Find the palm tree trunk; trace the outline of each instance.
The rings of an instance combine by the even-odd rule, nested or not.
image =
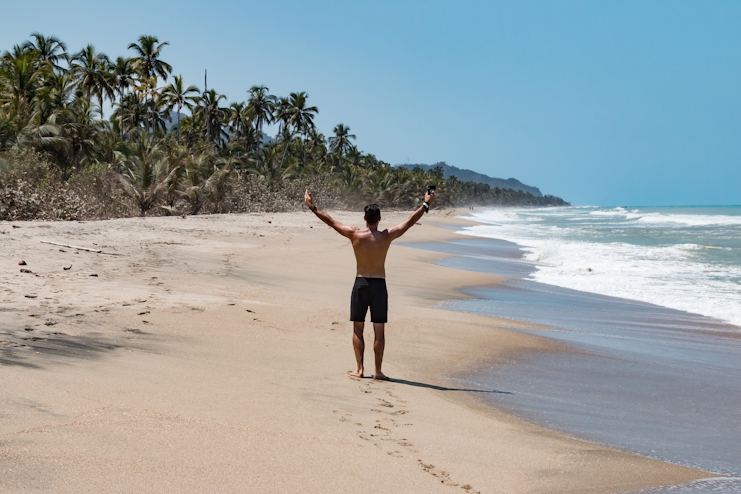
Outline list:
[[[182,107],[182,103],[180,102],[178,102],[178,116],[177,120],[178,132],[177,138],[178,140],[178,144],[180,144],[180,112]]]
[[[285,159],[287,154],[288,147],[290,143],[290,140],[287,140],[284,146],[284,151],[281,162],[280,168],[282,169],[284,164]]]

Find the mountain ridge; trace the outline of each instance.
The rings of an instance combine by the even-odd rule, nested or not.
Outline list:
[[[448,164],[444,162],[439,162],[432,165],[422,164],[399,164],[394,166],[412,169],[415,167],[419,167],[426,171],[438,166],[442,168],[444,173],[443,178],[448,179],[451,175],[462,181],[470,181],[474,182],[485,183],[494,188],[506,189],[507,188],[531,193],[536,197],[543,197],[543,195],[537,187],[527,185],[514,178],[504,179],[489,176],[472,170],[459,168]]]

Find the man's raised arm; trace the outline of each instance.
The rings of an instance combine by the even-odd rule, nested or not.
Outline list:
[[[343,236],[351,238],[356,228],[348,226],[334,219],[325,212],[318,209],[313,202],[313,195],[307,189],[305,192],[305,202],[307,206],[316,216]]]
[[[434,201],[435,195],[435,191],[434,190],[426,192],[424,204],[418,208],[415,212],[413,212],[407,220],[388,230],[392,240],[400,237],[420,219],[425,212],[429,209],[429,205]]]

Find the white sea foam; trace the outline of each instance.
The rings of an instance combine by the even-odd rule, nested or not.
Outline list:
[[[525,258],[536,263],[537,269],[532,278],[536,281],[589,292],[643,301],[712,317],[741,326],[741,262],[714,262],[710,251],[725,253],[731,248],[704,244],[674,233],[685,225],[703,227],[700,238],[712,238],[714,231],[711,227],[741,224],[741,216],[655,213],[619,208],[608,210],[579,211],[574,208],[562,208],[555,210],[498,209],[473,214],[471,218],[485,224],[465,228],[462,233],[509,240],[524,246]],[[641,230],[633,236],[630,232],[631,223]],[[612,231],[619,231],[623,237],[610,238]],[[645,223],[652,224],[654,229],[647,232]]]
[[[690,227],[699,226],[704,226],[741,225],[741,216],[723,215],[681,214],[672,214],[652,212],[643,212],[637,209],[629,210],[625,208],[619,207],[608,210],[595,210],[590,212],[589,215],[594,217],[611,218],[622,218],[648,224],[667,224],[682,225]]]

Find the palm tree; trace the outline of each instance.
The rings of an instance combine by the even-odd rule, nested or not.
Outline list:
[[[272,123],[274,118],[274,114],[276,109],[276,97],[268,93],[268,88],[264,86],[253,86],[248,92],[250,96],[247,107],[248,116],[252,121],[257,133],[258,141],[258,153],[262,138],[262,130],[264,125]]]
[[[179,164],[171,167],[166,155],[157,145],[152,145],[143,133],[136,146],[135,152],[126,160],[125,165],[126,169],[125,174],[119,177],[123,191],[136,201],[141,216],[145,216],[146,212],[155,206],[160,197],[165,194],[174,179],[181,169]]]
[[[194,109],[197,116],[203,118],[206,124],[207,136],[208,141],[214,143],[221,141],[223,133],[223,124],[226,119],[227,111],[219,105],[221,101],[226,99],[225,95],[216,93],[213,89],[203,93],[198,100],[198,106]]]
[[[341,155],[343,155],[351,149],[354,145],[349,141],[357,139],[355,135],[349,133],[350,127],[340,123],[334,129],[335,136],[330,139],[330,150]]]
[[[53,112],[59,113],[70,109],[73,102],[73,96],[76,86],[76,81],[72,74],[66,72],[54,72],[48,75],[43,86],[38,91],[35,98],[35,106],[39,114],[38,122],[46,122]]]
[[[227,122],[233,131],[233,135],[238,141],[242,138],[246,129],[245,112],[246,106],[244,102],[234,102],[228,107]]]
[[[124,96],[114,111],[113,115],[118,122],[122,135],[128,131],[137,127],[146,122],[147,118],[147,107],[136,94],[129,93]]]
[[[139,86],[148,91],[149,98],[153,99],[157,84],[157,79],[161,77],[166,80],[172,69],[171,65],[163,61],[159,58],[164,47],[169,45],[169,41],[160,43],[157,37],[149,35],[144,35],[139,38],[138,43],[133,43],[129,44],[128,49],[132,49],[137,53],[133,60],[135,70],[139,73],[142,84]],[[150,127],[154,130],[154,124],[150,122]]]
[[[292,175],[292,171],[291,167],[283,167],[283,162],[278,160],[279,146],[276,141],[261,148],[260,155],[260,159],[255,161],[254,165],[247,171],[254,175],[272,189],[279,183]]]
[[[169,42],[159,42],[157,37],[148,35],[144,35],[139,38],[138,43],[133,43],[129,44],[128,49],[132,49],[137,53],[133,59],[135,69],[145,78],[155,78],[155,86],[157,77],[165,79],[172,70],[171,65],[163,61],[159,58],[164,47],[169,45]]]
[[[313,120],[318,112],[317,106],[307,107],[308,94],[305,92],[294,93],[289,94],[287,109],[285,107],[286,127],[293,127],[293,133],[298,134],[303,134],[305,140],[310,130],[314,128]],[[303,162],[305,162],[305,144],[302,140],[303,158]]]
[[[54,70],[61,71],[64,69],[58,63],[63,60],[67,61],[66,45],[55,36],[46,37],[36,31],[31,36],[36,42],[28,41],[24,44],[24,47],[34,50],[41,61],[49,64]]]
[[[43,65],[39,64],[35,51],[17,46],[10,52],[6,52],[3,56],[0,65],[0,108],[4,108],[11,120],[20,119],[20,127],[24,126],[30,114],[32,102],[43,82],[45,74],[48,69]]]
[[[108,97],[112,100],[115,94],[114,83],[109,69],[110,62],[107,56],[102,53],[96,52],[93,45],[88,45],[72,57],[71,67],[73,72],[78,79],[78,87],[86,94],[89,100],[95,94],[98,98],[100,106],[99,108],[101,119],[103,116],[103,101],[104,95]]]
[[[177,105],[177,134],[178,144],[180,141],[180,115],[183,106],[187,106],[190,111],[198,99],[197,95],[199,91],[198,88],[192,85],[185,88],[182,79],[182,75],[174,76],[174,82],[165,87],[162,92],[165,103],[165,107],[168,113]]]
[[[134,77],[136,73],[134,69],[134,65],[131,58],[117,57],[116,61],[111,66],[111,74],[114,80],[114,88],[119,94],[119,107],[123,106],[123,100],[126,90],[134,84]],[[121,134],[123,137],[124,131],[121,125]]]

